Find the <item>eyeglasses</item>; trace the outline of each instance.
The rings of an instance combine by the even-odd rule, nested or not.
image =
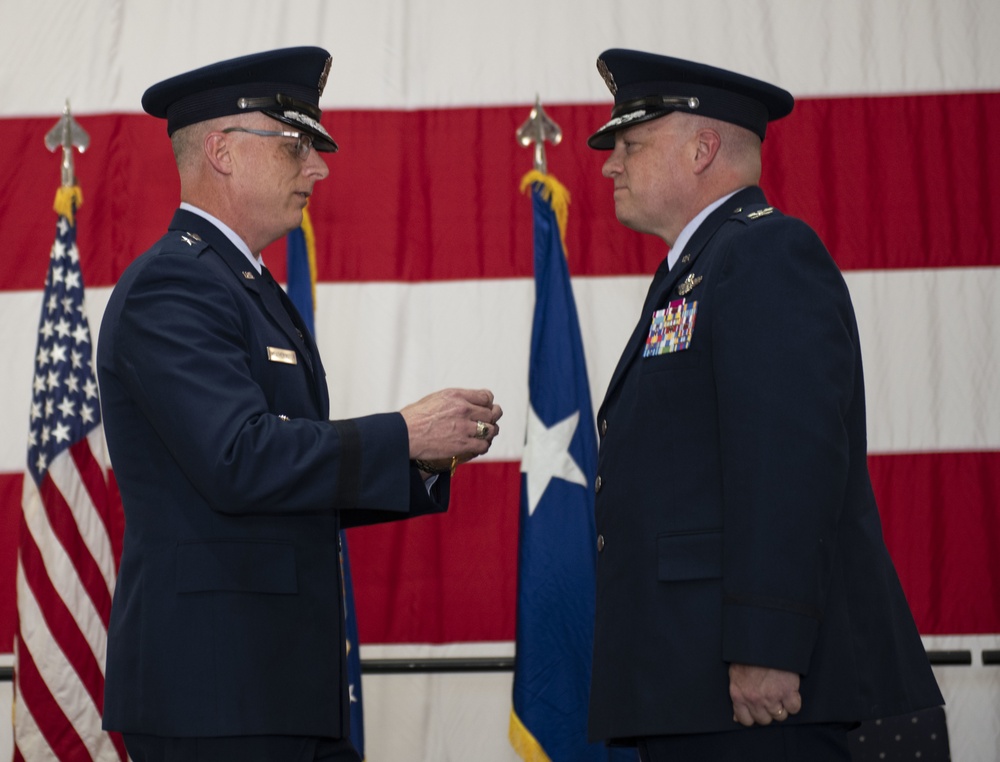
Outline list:
[[[222,133],[241,132],[266,137],[282,137],[293,138],[297,141],[294,146],[293,152],[296,158],[303,161],[307,158],[313,147],[312,137],[304,133],[293,131],[262,130],[239,127],[231,127],[221,130]]]

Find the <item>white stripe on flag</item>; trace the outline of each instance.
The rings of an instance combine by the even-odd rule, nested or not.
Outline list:
[[[102,519],[81,474],[72,458],[68,456],[56,458],[49,470],[50,477],[69,507],[82,538],[90,555],[94,559],[102,574],[110,596],[113,595],[116,573],[112,548],[106,525]],[[101,483],[100,488],[104,489],[105,485]],[[102,504],[100,510],[106,510]]]
[[[527,409],[526,380],[533,283],[527,279],[427,283],[319,284],[317,322],[321,354],[326,360],[334,418],[398,408],[438,387],[452,385],[491,388],[505,411],[501,435],[485,459],[515,461],[521,458]],[[1000,449],[1000,335],[995,328],[1000,322],[1000,268],[955,268],[951,269],[852,271],[845,274],[858,317],[866,375],[869,445],[872,453],[983,450]],[[575,277],[573,285],[596,412],[623,347],[635,324],[650,278],[646,276]],[[368,373],[356,374],[354,364],[337,359],[364,356]]]
[[[334,418],[396,409],[442,386],[483,386],[492,388],[505,411],[502,431],[487,459],[515,461],[520,460],[527,409],[526,380],[533,287],[530,278],[516,279],[419,283],[320,283],[317,287],[317,334],[328,375]],[[1000,378],[1000,301],[992,297],[1000,291],[1000,268],[941,268],[914,270],[849,271],[845,275],[858,315],[868,392],[869,446],[872,453],[1000,449]],[[626,340],[634,326],[651,276],[576,277],[573,281],[596,411]],[[23,370],[33,362],[34,336],[21,331],[5,344],[10,363],[0,369],[0,391],[6,399],[30,399],[30,378]],[[23,467],[24,417],[7,411],[6,437],[0,438],[0,472],[17,472]],[[88,312],[95,337],[110,288],[88,288]],[[39,294],[0,293],[0,315],[40,303]],[[351,358],[363,357],[369,373],[356,374]]]
[[[15,690],[13,712],[16,745],[21,755],[24,760],[55,760],[57,757],[41,732],[35,719],[23,698],[17,691],[17,685],[15,682]]]
[[[855,271],[845,274],[858,318],[865,368],[870,453],[887,453],[1000,449],[1000,330],[1000,298],[1000,268],[945,268],[933,270]]]
[[[20,640],[18,644],[18,654],[23,659],[25,655],[30,656],[44,685],[32,687],[34,692],[45,690],[65,714],[76,732],[82,736],[79,716],[84,706],[96,713],[96,709],[78,674],[70,667],[63,652],[53,636],[37,601],[26,581],[24,569],[18,564],[18,599],[20,626]],[[20,749],[23,740],[31,738],[31,731],[23,728],[16,728],[15,733]],[[26,698],[19,695],[19,703],[31,708]],[[25,677],[19,674],[18,680],[19,684]],[[42,732],[40,728],[35,723],[35,731]]]
[[[595,59],[604,48],[623,47],[655,51],[726,67],[781,84],[797,96],[917,93],[997,89],[1000,85],[1000,48],[994,41],[1000,22],[1000,4],[994,0],[805,2],[790,0],[748,3],[743,0],[702,0],[698,4],[649,0],[509,0],[505,3],[469,3],[452,0],[377,0],[357,4],[339,3],[331,14],[329,0],[296,0],[294,25],[288,24],[282,3],[257,3],[249,15],[231,1],[175,0],[169,4],[139,4],[135,0],[97,1],[76,7],[57,0],[12,5],[0,32],[0,72],[31,71],[24,81],[11,77],[0,110],[5,115],[56,114],[53,93],[72,93],[74,113],[138,112],[141,94],[152,82],[228,57],[305,43],[301,29],[333,53],[333,66],[322,104],[326,108],[412,108],[529,103],[536,92],[547,103],[609,103],[608,93],[596,72]],[[455,61],[471,62],[456,73]],[[364,60],[365,67],[350,67],[350,62]],[[230,31],[222,40],[215,30]]]
[[[33,480],[25,476],[22,502],[25,522],[42,558],[48,580],[71,613],[86,641],[93,656],[104,669],[107,634],[100,614],[95,607],[64,547],[59,543],[51,526],[40,495]],[[64,453],[57,460],[53,467],[62,459],[70,457]],[[45,621],[39,611],[40,620]]]

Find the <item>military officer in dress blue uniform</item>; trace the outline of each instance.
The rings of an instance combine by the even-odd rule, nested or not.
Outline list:
[[[637,745],[643,762],[754,760],[849,760],[846,731],[860,720],[890,716],[943,703],[884,542],[867,468],[865,397],[858,330],[847,287],[829,253],[810,227],[770,206],[760,188],[761,146],[768,123],[792,112],[793,96],[773,85],[715,67],[636,51],[614,49],[601,54],[597,65],[615,99],[611,120],[589,138],[590,147],[610,151],[602,172],[613,183],[616,214],[622,225],[661,237],[671,250],[657,272],[599,411],[600,448],[595,505],[598,536],[597,600],[589,726],[590,739]]]
[[[98,356],[104,424],[126,515],[124,547],[109,627],[104,725],[121,732],[135,762],[190,760],[359,760],[349,741],[344,616],[338,542],[340,528],[444,511],[454,465],[489,450],[501,412],[489,390],[444,390],[394,412],[331,422],[327,382],[317,347],[294,307],[261,263],[260,250],[298,226],[314,185],[329,174],[319,153],[338,150],[321,121],[319,101],[329,71],[330,55],[318,47],[273,50],[215,64],[154,84],[142,97],[145,111],[166,120],[180,175],[182,202],[165,235],[128,267],[112,293],[101,327]]]

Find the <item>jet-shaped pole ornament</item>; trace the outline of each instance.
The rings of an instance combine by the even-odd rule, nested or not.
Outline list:
[[[543,174],[547,174],[547,166],[544,143],[547,141],[557,146],[562,140],[562,130],[545,112],[540,102],[540,98],[536,95],[536,100],[527,120],[516,132],[517,141],[523,146],[527,147],[534,143],[534,169]]]
[[[77,148],[82,154],[90,145],[90,136],[76,121],[72,116],[70,110],[69,100],[67,99],[62,117],[50,131],[45,135],[45,145],[51,152],[61,147],[63,152],[61,170],[61,181],[62,187],[71,187],[76,185],[73,152],[73,148]]]

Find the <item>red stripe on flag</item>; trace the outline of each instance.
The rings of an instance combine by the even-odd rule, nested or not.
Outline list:
[[[120,511],[120,497],[110,469],[106,473],[95,457],[87,438],[74,444],[70,449],[73,460],[95,508],[95,517],[100,520],[103,533],[111,540],[115,532],[122,532],[124,522],[115,520],[114,509],[117,505]],[[120,554],[115,552],[114,543],[110,543],[114,557],[115,571]],[[110,613],[110,590],[107,611],[101,611],[106,620]]]
[[[964,94],[799,100],[791,116],[770,126],[765,144],[763,185],[775,205],[808,221],[815,228],[843,270],[997,265],[1000,261],[1000,217],[994,208],[1000,165],[1000,150],[955,151],[956,144],[991,146],[1000,127],[1000,93]]]
[[[791,116],[770,126],[764,146],[766,171],[762,183],[774,205],[814,225],[843,269],[917,268],[996,265],[1000,260],[1000,219],[991,206],[1000,172],[1000,151],[952,151],[962,139],[986,146],[1000,130],[1000,92],[943,95],[800,99]],[[517,187],[532,157],[512,137],[524,119],[526,106],[405,111],[328,111],[323,119],[341,145],[341,152],[327,158],[332,178],[317,185],[309,207],[316,231],[319,281],[408,281],[478,278],[531,277],[531,220]],[[87,213],[78,221],[81,256],[89,285],[112,285],[130,261],[161,236],[180,196],[174,161],[160,121],[139,113],[78,117],[91,136],[91,149],[77,158],[77,175],[88,179]],[[585,138],[608,117],[609,105],[547,105],[547,112],[563,127],[564,142],[548,151],[549,167],[573,193],[567,245],[574,275],[650,274],[665,254],[660,240],[625,230],[615,219],[610,182],[599,173],[606,154],[586,148]],[[51,178],[32,169],[48,157],[38,136],[50,127],[47,119],[0,119],[0,177],[0,221],[9,251],[44,252],[52,245],[42,226],[20,224],[51,206]],[[0,261],[0,289],[35,289],[45,278],[44,262],[11,257]],[[264,252],[279,281],[285,278],[284,240]],[[469,159],[456,161],[456,146]]]
[[[31,590],[46,625],[68,664],[77,674],[98,708],[103,709],[103,692],[104,678],[103,671],[81,629],[81,624],[56,589],[35,539],[26,527],[22,524],[20,556],[25,582]]]
[[[519,463],[487,462],[460,467],[453,485],[452,507],[447,514],[394,524],[349,530],[361,642],[365,643],[513,640],[516,574],[517,503],[520,484]],[[1000,493],[1000,452],[969,452],[874,455],[869,462],[887,543],[922,634],[1000,633],[1000,541],[999,519],[991,496]],[[12,579],[20,505],[0,504],[0,559],[5,579]],[[0,585],[0,651],[11,651],[16,610],[13,584]],[[21,474],[0,474],[0,496],[20,494]]]
[[[452,481],[452,500],[447,514],[348,530],[359,637],[362,643],[434,643],[497,640],[514,640],[518,511],[520,484],[519,463],[486,462],[459,467]]]
[[[85,744],[44,682],[31,653],[26,649],[23,639],[19,647],[16,677],[18,694],[16,701],[22,701],[28,707],[40,732],[59,760],[87,760],[91,758]]]
[[[66,557],[73,565],[78,577],[100,616],[106,630],[109,622],[111,602],[111,593],[98,565],[84,541],[70,505],[47,473],[39,489],[42,501],[54,536],[65,551]],[[85,440],[81,443],[86,446]]]
[[[1000,632],[1000,520],[995,496],[1000,494],[1000,452],[924,453],[870,456],[870,470],[882,518],[884,533],[921,634],[983,634]]]
[[[17,618],[16,609],[16,590],[15,583],[17,563],[18,545],[22,513],[21,502],[23,483],[23,473],[0,473],[0,653],[12,653]]]
[[[517,503],[520,486],[520,466],[512,462],[488,462],[461,467],[452,485],[452,503],[448,514],[392,524],[349,529],[358,623],[361,643],[447,642],[513,640],[516,593]],[[1000,631],[1000,568],[993,559],[1000,557],[1000,520],[989,496],[1000,493],[1000,453],[883,454],[868,459],[885,529],[886,541],[920,630],[924,634],[991,633]]]

